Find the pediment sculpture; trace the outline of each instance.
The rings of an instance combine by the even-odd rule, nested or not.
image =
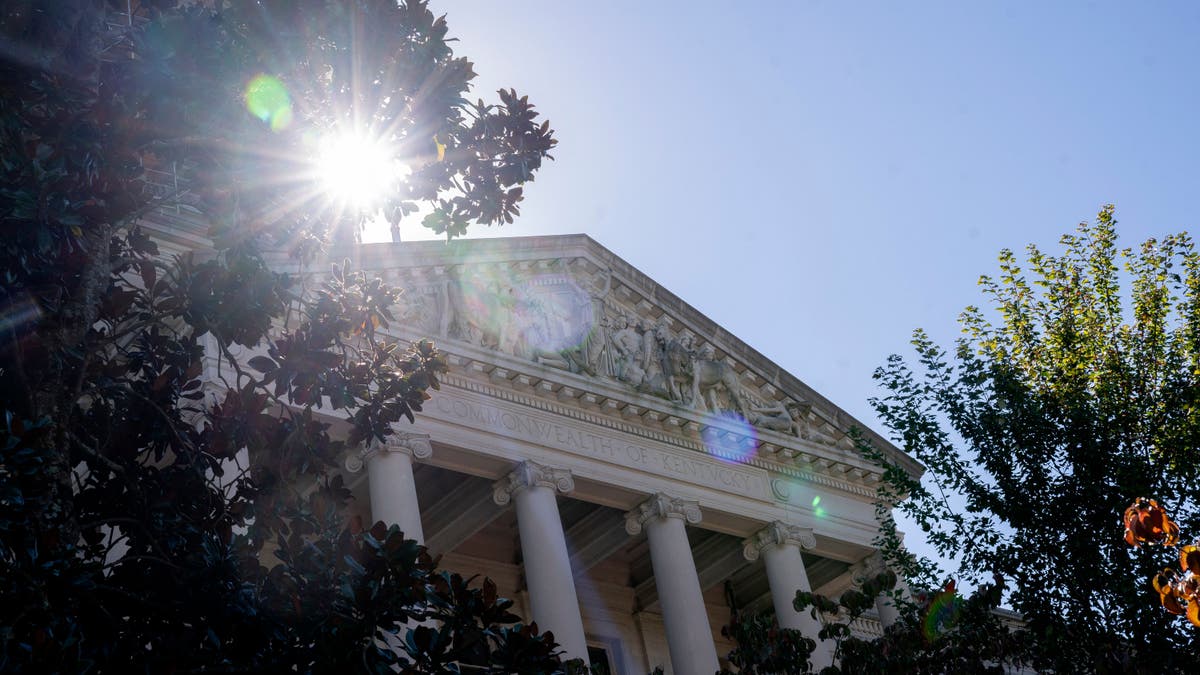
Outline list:
[[[752,426],[827,445],[837,441],[822,428],[826,424],[806,401],[766,399],[743,385],[738,371],[727,361],[717,357],[715,347],[686,330],[675,331],[666,313],[653,320],[616,297],[612,272],[607,269],[580,279],[562,264],[553,270],[535,269],[519,270],[493,264],[452,266],[437,282],[412,285],[405,295],[402,319],[415,329],[516,356],[552,368],[623,383],[633,389],[702,413],[737,415]]]

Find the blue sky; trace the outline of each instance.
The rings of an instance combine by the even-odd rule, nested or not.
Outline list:
[[[459,53],[475,60],[479,96],[510,85],[531,98],[556,129],[561,146],[528,189],[521,219],[510,227],[474,230],[471,237],[585,232],[863,421],[877,427],[867,399],[877,392],[870,374],[892,352],[908,353],[910,331],[922,326],[945,345],[957,336],[956,316],[965,305],[980,302],[976,279],[994,270],[998,249],[1035,243],[1047,247],[1107,202],[1116,203],[1123,245],[1195,226],[1200,99],[1195,72],[1200,55],[1200,3],[840,2],[602,2],[433,0],[434,11],[445,14]]]

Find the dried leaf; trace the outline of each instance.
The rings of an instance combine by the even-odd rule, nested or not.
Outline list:
[[[1200,549],[1195,545],[1189,545],[1182,547],[1180,553],[1180,562],[1181,568],[1185,571],[1189,571],[1196,575],[1200,575]]]

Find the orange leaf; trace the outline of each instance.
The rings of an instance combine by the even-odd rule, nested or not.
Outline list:
[[[1184,609],[1173,592],[1169,592],[1161,595],[1161,601],[1164,608],[1169,612],[1177,615],[1184,614]],[[1187,611],[1189,618],[1197,611],[1200,611],[1200,603],[1193,602],[1188,604]]]
[[[1161,595],[1171,592],[1171,584],[1169,575],[1171,570],[1164,570],[1163,572],[1156,574],[1152,580],[1152,584],[1155,590]]]
[[[1176,523],[1167,519],[1166,522],[1166,532],[1165,537],[1162,543],[1166,546],[1174,546],[1178,541],[1180,529]]]
[[[1183,547],[1180,552],[1180,562],[1181,568],[1185,571],[1189,571],[1200,576],[1200,548],[1195,545],[1188,545]]]
[[[1186,615],[1189,621],[1196,626],[1200,626],[1200,602],[1192,602],[1188,604]]]

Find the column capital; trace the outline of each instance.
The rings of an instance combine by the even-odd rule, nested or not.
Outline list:
[[[877,550],[850,566],[847,570],[851,577],[852,588],[861,588],[862,584],[867,580],[886,571],[888,566],[881,552]]]
[[[625,514],[625,529],[629,535],[638,535],[647,521],[656,518],[666,519],[673,518],[681,519],[691,524],[698,524],[702,518],[702,513],[698,501],[673,497],[662,493],[657,493],[634,509]]]
[[[506,476],[495,483],[493,489],[493,499],[496,504],[502,506],[507,505],[515,494],[524,488],[540,486],[549,488],[565,494],[574,490],[574,481],[570,470],[542,465],[532,461],[526,460],[521,462]]]
[[[779,521],[773,521],[765,527],[747,539],[743,543],[743,556],[750,561],[758,560],[763,549],[769,546],[795,546],[801,549],[813,549],[816,545],[815,537],[812,529],[789,524]]]
[[[357,473],[375,456],[390,452],[394,452],[406,454],[415,459],[423,460],[431,457],[433,453],[429,435],[406,432],[395,432],[383,442],[373,439],[363,448],[357,452],[352,453],[345,461],[346,469],[352,473]]]

